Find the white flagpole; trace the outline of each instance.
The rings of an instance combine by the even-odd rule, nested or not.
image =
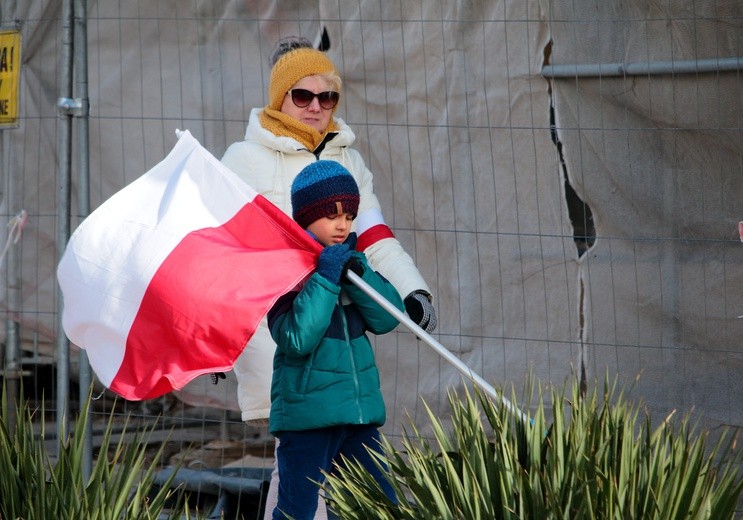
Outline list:
[[[408,328],[420,339],[432,348],[447,361],[491,397],[495,401],[500,400],[505,407],[524,421],[528,419],[526,415],[503,396],[498,394],[494,388],[445,347],[419,326],[356,274],[348,269],[347,278]]]

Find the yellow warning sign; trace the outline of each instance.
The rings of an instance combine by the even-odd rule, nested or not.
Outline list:
[[[20,59],[21,36],[19,31],[0,29],[0,127],[7,126],[14,126],[18,125],[19,84],[21,64]]]

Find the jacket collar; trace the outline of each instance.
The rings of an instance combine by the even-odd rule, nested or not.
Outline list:
[[[262,127],[259,115],[263,108],[254,108],[251,112],[245,135],[245,140],[257,142],[263,145],[280,152],[288,154],[305,153],[307,150],[305,146],[295,139],[288,137],[279,137]],[[350,147],[355,141],[355,134],[347,124],[341,119],[336,117],[335,122],[337,128],[337,132],[335,136],[325,144],[325,149],[329,152],[336,152],[340,153],[338,149],[344,147]]]

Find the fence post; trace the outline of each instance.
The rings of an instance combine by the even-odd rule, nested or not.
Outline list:
[[[90,212],[89,110],[88,83],[87,0],[74,0],[74,76],[75,92],[79,106],[79,113],[74,114],[76,133],[75,140],[77,152],[77,187],[78,223],[86,218]],[[79,349],[79,390],[80,400],[86,399],[90,391],[92,382],[92,372],[85,349]],[[88,479],[92,471],[92,455],[93,445],[92,420],[91,413],[87,414],[83,456],[83,470],[85,479]]]
[[[58,112],[57,145],[58,168],[57,177],[57,232],[56,239],[57,263],[61,258],[70,235],[72,131],[72,115],[74,108],[71,97],[73,89],[72,77],[73,65],[73,17],[72,0],[63,0],[61,20],[62,25],[60,55],[60,97],[57,104]],[[69,343],[62,328],[62,315],[63,301],[61,291],[57,289],[57,316],[56,353],[57,361],[56,390],[58,453],[62,442],[69,429]]]

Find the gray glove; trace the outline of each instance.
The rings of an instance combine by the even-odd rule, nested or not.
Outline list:
[[[437,320],[435,310],[425,291],[414,291],[407,296],[404,300],[404,304],[406,311],[410,318],[420,326],[426,332],[430,333],[437,327]]]
[[[218,384],[219,379],[226,379],[226,377],[225,373],[221,372],[214,372],[210,374],[211,380],[214,385]]]

